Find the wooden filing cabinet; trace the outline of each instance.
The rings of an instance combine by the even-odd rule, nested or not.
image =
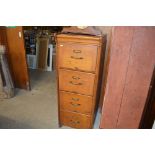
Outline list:
[[[97,105],[99,101],[100,87],[101,83],[100,79],[102,74],[101,71],[102,69],[104,53],[103,48],[105,44],[104,37],[100,36],[81,35],[71,34],[58,34],[56,38],[57,44],[57,51],[56,55],[57,63],[58,95],[59,115],[59,120],[60,126],[62,125],[69,126],[75,128],[92,128],[95,116]]]

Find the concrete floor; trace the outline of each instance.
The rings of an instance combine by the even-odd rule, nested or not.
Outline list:
[[[155,120],[152,128],[153,129],[155,129]]]
[[[16,89],[16,95],[14,98],[8,99],[0,100],[0,128],[7,129],[39,129],[58,129],[58,117],[57,96],[56,81],[55,72],[46,72],[36,71],[38,70],[32,71],[31,69],[30,73],[32,90],[30,91]],[[99,128],[99,123],[100,113],[98,112],[94,125],[94,128]],[[63,126],[62,129],[67,129],[70,127],[67,127]]]

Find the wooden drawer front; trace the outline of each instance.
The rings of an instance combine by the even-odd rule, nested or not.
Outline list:
[[[83,113],[86,114],[91,114],[92,110],[92,97],[83,95],[79,95],[77,94],[71,93],[60,91],[60,107],[62,110],[66,110],[70,111]]]
[[[58,45],[58,51],[59,55],[58,59],[59,63],[59,67],[62,68],[77,69],[85,71],[94,72],[95,72],[96,67],[97,55],[97,46],[93,45],[89,45],[71,44],[67,44],[63,43]]]
[[[66,126],[69,126],[73,128],[90,128],[91,124],[91,117],[89,116],[76,113],[69,112],[65,111],[61,111],[60,114],[61,123]]]
[[[60,69],[59,72],[59,89],[62,90],[73,92],[81,94],[89,95],[93,95],[93,90],[95,75],[90,73],[85,73],[77,71],[73,71],[65,70]]]

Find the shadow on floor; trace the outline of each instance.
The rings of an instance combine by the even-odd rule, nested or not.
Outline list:
[[[50,71],[52,72],[48,71],[44,71],[37,69],[29,69],[30,81],[31,89],[37,88],[35,87],[41,84],[39,83],[44,83],[48,82],[52,84],[52,83],[56,83],[56,80],[55,73],[56,75],[55,71]]]
[[[32,129],[32,127],[26,124],[19,122],[13,120],[3,116],[0,116],[0,129]]]

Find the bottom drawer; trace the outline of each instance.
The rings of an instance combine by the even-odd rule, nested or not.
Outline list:
[[[74,128],[82,128],[80,129],[85,128],[91,128],[92,120],[91,116],[89,116],[77,113],[70,112],[64,111],[60,111],[60,116],[61,124],[62,124],[66,126],[68,126]]]

